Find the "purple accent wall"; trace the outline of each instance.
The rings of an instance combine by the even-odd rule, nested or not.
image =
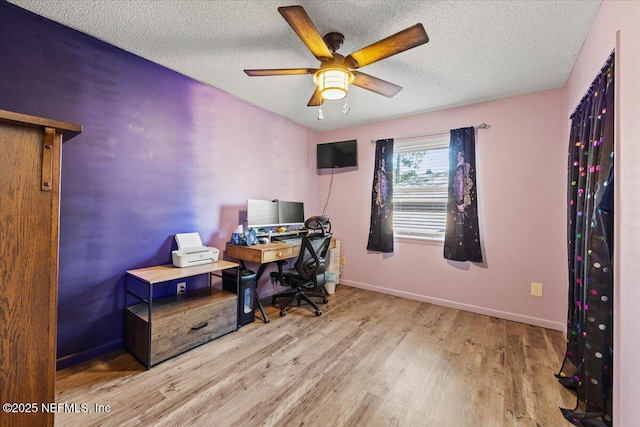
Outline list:
[[[313,215],[316,201],[307,199],[314,165],[309,166],[307,147],[310,131],[279,116],[262,110],[221,91],[81,33],[0,1],[0,109],[7,110],[81,124],[85,132],[63,145],[60,244],[58,341],[58,368],[65,367],[122,348],[123,338],[124,272],[129,269],[169,262],[175,233],[199,231],[204,243],[221,249],[240,220],[247,198],[275,198],[305,201],[307,215]]]

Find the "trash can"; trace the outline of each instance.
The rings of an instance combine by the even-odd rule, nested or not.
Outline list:
[[[256,289],[256,273],[250,270],[245,269],[240,271],[240,279],[238,296],[237,301],[238,305],[237,310],[237,320],[238,328],[254,321],[255,317],[255,309],[254,300]],[[222,286],[224,290],[231,292],[236,293],[236,270],[227,269],[223,271],[222,275],[223,281]]]
[[[325,272],[325,282],[324,287],[327,293],[331,295],[335,293],[336,286],[338,281],[338,274],[334,272],[327,272],[329,271]]]

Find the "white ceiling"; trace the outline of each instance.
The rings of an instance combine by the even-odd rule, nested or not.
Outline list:
[[[564,86],[602,0],[487,1],[326,1],[158,0],[119,1],[109,0],[8,0],[16,5],[78,30],[222,90],[314,130],[325,131],[396,117],[550,89]],[[318,108],[305,106],[315,89],[311,75],[248,77],[242,70],[246,68],[315,68],[320,65],[278,12],[277,7],[302,4],[321,35],[334,30],[343,33],[346,41],[338,53],[346,55],[419,22],[423,24],[430,39],[429,43],[362,68],[363,72],[402,86],[404,90],[390,99],[358,87],[351,87],[347,99],[351,109],[347,117],[341,113],[345,101],[327,101],[323,106],[324,120],[318,121]]]

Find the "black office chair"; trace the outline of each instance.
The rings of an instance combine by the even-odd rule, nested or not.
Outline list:
[[[293,290],[273,295],[272,302],[275,306],[280,298],[287,298],[284,304],[280,304],[280,316],[286,316],[286,308],[291,306],[295,302],[299,307],[302,301],[306,302],[314,309],[317,316],[323,314],[318,306],[311,298],[321,298],[322,303],[328,302],[324,289],[326,264],[326,260],[332,236],[330,232],[331,226],[327,216],[311,217],[305,222],[305,226],[309,231],[307,235],[303,236],[301,243],[300,253],[295,263],[295,268],[283,270],[284,260],[277,263],[278,271],[271,273],[271,278],[285,286],[290,286]]]

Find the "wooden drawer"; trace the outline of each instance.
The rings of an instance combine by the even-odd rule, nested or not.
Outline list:
[[[273,262],[273,261],[290,258],[294,256],[294,247],[289,246],[289,247],[278,248],[273,250],[265,251],[263,255],[263,263]],[[299,247],[298,250],[299,253]]]
[[[151,319],[151,349],[148,348],[148,305],[140,304],[129,307],[125,310],[125,347],[146,365],[149,350],[151,354],[151,366],[206,342],[237,329],[237,295],[225,291],[214,289],[210,291],[207,288],[206,293],[200,293],[183,297],[172,297],[154,301]]]
[[[242,246],[227,244],[226,251],[228,256],[245,261],[253,262],[261,264],[265,264],[271,262],[282,259],[287,259],[296,256],[300,250],[300,245],[281,243],[269,243],[250,246]]]

